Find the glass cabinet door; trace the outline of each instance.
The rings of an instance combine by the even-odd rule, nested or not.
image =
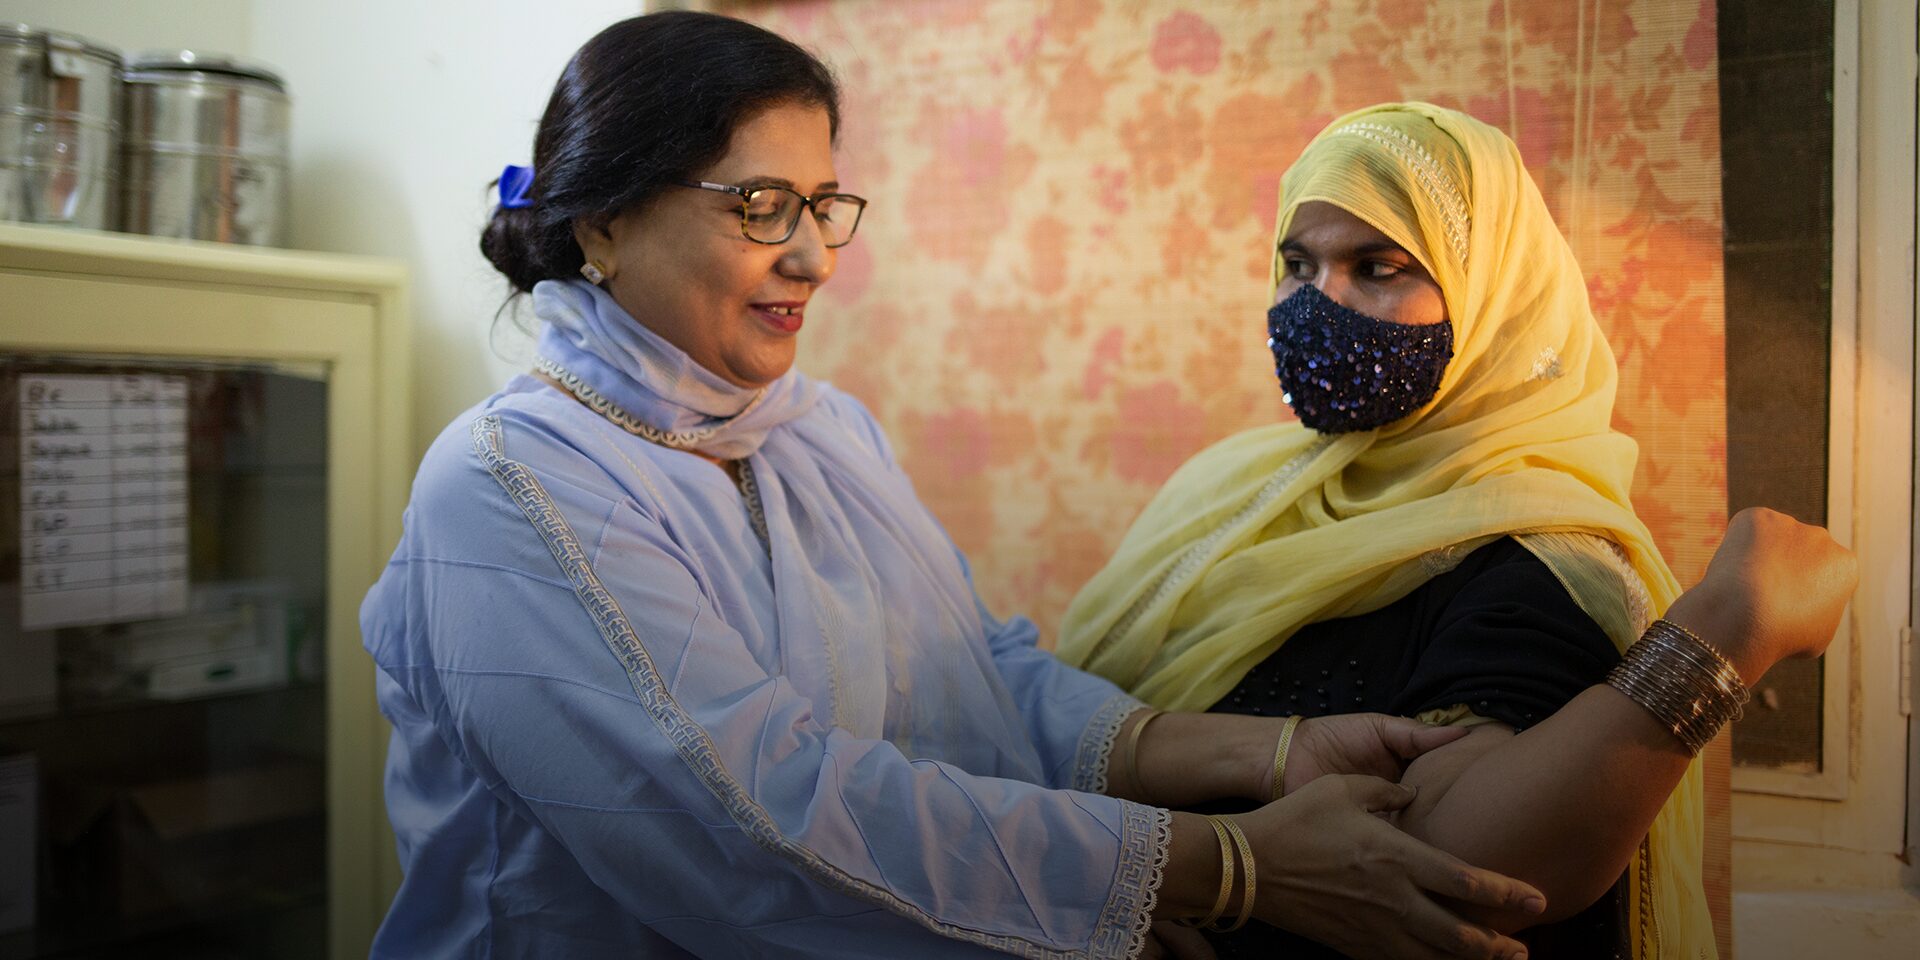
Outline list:
[[[0,957],[322,957],[328,947],[328,368],[112,355],[0,353]]]

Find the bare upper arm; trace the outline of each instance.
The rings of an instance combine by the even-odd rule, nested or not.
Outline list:
[[[1477,725],[1466,737],[1430,751],[1414,760],[1401,778],[1401,783],[1419,788],[1419,795],[1412,804],[1393,815],[1393,824],[1417,838],[1428,839],[1424,829],[1426,818],[1443,799],[1458,777],[1484,755],[1516,735],[1514,729],[1505,723],[1489,722]]]

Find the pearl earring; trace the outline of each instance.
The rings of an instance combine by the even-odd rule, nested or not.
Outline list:
[[[580,273],[591,283],[598,285],[607,279],[606,269],[596,260],[588,259],[580,269]]]

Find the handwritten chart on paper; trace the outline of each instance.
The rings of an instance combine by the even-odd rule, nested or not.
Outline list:
[[[24,375],[20,376],[22,630],[148,618],[186,613],[188,598],[187,384],[185,377],[153,375]]]

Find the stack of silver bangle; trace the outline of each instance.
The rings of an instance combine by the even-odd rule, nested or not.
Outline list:
[[[1643,707],[1697,755],[1725,724],[1739,718],[1750,695],[1732,664],[1701,638],[1677,624],[1663,619],[1654,621],[1607,677],[1607,682]]]

